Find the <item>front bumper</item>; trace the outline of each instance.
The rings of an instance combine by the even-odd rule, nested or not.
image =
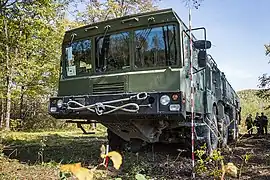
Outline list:
[[[124,118],[135,119],[149,119],[153,118],[154,119],[158,118],[163,119],[170,116],[174,117],[179,119],[179,115],[183,114],[185,108],[183,102],[183,98],[181,92],[153,92],[149,93],[130,93],[120,94],[98,95],[72,96],[58,97],[54,97],[50,98],[49,110],[49,114],[54,117],[58,119],[96,119],[94,120],[103,119],[108,119],[115,118],[120,119]],[[168,104],[164,105],[160,104],[160,98],[164,95],[169,96],[170,100]]]

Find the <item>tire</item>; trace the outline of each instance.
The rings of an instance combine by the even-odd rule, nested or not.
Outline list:
[[[229,136],[232,141],[233,142],[237,141],[237,140],[239,136],[239,131],[238,122],[236,122],[235,117],[234,111],[233,113],[232,111],[232,117],[234,118],[233,121],[231,129],[230,127],[231,134],[230,132]]]
[[[218,146],[223,148],[227,146],[228,140],[228,132],[229,134],[228,128],[229,130],[228,126],[230,121],[228,116],[225,113],[224,105],[222,103],[218,103],[218,117],[217,115],[218,120],[218,124],[219,136],[220,136],[219,138],[219,142]]]
[[[207,131],[205,135],[207,137],[205,137],[207,148],[208,154],[211,155],[213,151],[217,149],[218,143],[218,127],[217,122],[216,109],[217,108],[213,107],[212,113],[207,115],[206,118],[206,122],[208,126]]]
[[[222,148],[225,148],[227,146],[228,142],[229,132],[229,128],[230,120],[228,115],[225,115],[225,117],[222,122],[222,133],[221,131],[222,137]]]
[[[239,132],[238,125],[235,121],[234,124],[234,130],[233,139],[232,137],[233,141],[237,141],[237,140],[239,136]]]

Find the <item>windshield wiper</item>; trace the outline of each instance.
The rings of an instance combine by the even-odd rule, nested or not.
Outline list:
[[[169,46],[170,48],[173,42],[174,44],[174,48],[175,58],[175,62],[177,57],[177,52],[176,39],[176,33],[175,26],[173,26],[173,35],[171,40],[169,44]],[[170,54],[170,51],[169,52]]]
[[[167,42],[165,30],[163,25],[162,27],[163,35],[164,44],[165,56],[166,61],[166,65],[168,65],[168,59],[169,59],[168,55]]]
[[[171,48],[173,42],[174,44],[175,57],[176,58],[177,58],[177,54],[176,39],[175,27],[173,27],[173,33],[171,41],[169,35],[169,30],[168,26],[166,27],[167,31],[166,33],[164,27],[162,27],[163,31],[163,37],[165,49],[165,51],[166,65],[172,65],[171,58],[170,60],[171,56]],[[176,59],[173,60],[175,61]]]
[[[105,53],[106,55],[105,48],[105,42],[107,41],[106,37],[108,30],[108,29],[112,26],[108,25],[106,27],[105,25],[105,29],[104,27],[105,31],[104,34],[101,36],[100,37],[97,41],[98,42],[102,37],[103,39],[102,46],[100,52],[98,56],[99,56],[98,59],[98,63],[99,71],[105,71],[106,67],[105,69]],[[101,59],[102,63],[100,62]],[[101,63],[101,65],[99,64]]]
[[[139,34],[138,35],[139,38],[142,38],[138,40],[139,42],[137,47],[136,45],[136,49],[138,54],[138,58],[142,64],[141,54],[140,51],[145,41],[146,43],[147,39],[151,32],[153,28],[151,27],[152,28],[145,29]]]

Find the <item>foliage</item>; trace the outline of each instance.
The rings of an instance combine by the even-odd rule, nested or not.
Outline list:
[[[77,15],[77,21],[82,22],[86,24],[88,23],[92,23],[100,21],[109,20],[107,19],[117,18],[131,14],[132,14],[140,12],[145,12],[158,9],[157,8],[156,3],[161,0],[110,0],[100,1],[102,0],[89,1],[79,0],[82,1],[85,5],[85,9],[83,12],[81,9],[76,11]]]
[[[267,98],[258,97],[257,94],[260,93],[260,90],[244,90],[237,92],[240,98],[241,108],[242,106],[241,117],[241,127],[242,129],[246,129],[245,124],[245,120],[249,113],[250,115],[251,113],[253,120],[255,117],[257,112],[258,112],[260,116],[261,111],[262,112],[268,117],[270,117],[270,109],[267,109],[267,108],[270,104]]]
[[[221,177],[222,180],[224,179],[225,174],[233,177],[237,177],[237,172],[238,168],[231,162],[230,162],[225,165],[224,164],[224,155],[221,155],[221,151],[218,149],[214,150],[212,156],[207,156],[206,151],[206,146],[204,145],[199,149],[195,151],[195,152],[198,157],[198,158],[196,166],[196,172],[200,175],[208,177],[215,177],[213,178]]]
[[[263,75],[259,77],[259,87],[262,88],[257,94],[257,96],[262,98],[265,99],[269,99],[270,97],[270,76],[266,73],[263,74]],[[270,44],[266,44],[264,45],[265,49],[265,54],[266,56],[270,56]],[[270,61],[268,62],[269,64],[270,62]],[[267,107],[270,108],[270,106]]]
[[[0,62],[2,69],[2,77],[8,81],[3,81],[1,90],[2,98],[7,98],[6,109],[1,114],[5,113],[7,125],[8,127],[12,106],[19,107],[21,112],[23,105],[27,100],[34,101],[38,100],[40,102],[35,102],[35,106],[40,103],[44,104],[49,95],[54,94],[56,89],[59,71],[59,61],[61,49],[61,43],[65,28],[62,24],[62,17],[63,13],[62,9],[64,6],[60,1],[44,0],[19,0],[15,1],[9,1],[5,4],[2,4],[3,8],[0,15],[0,21],[2,29],[0,35]],[[37,108],[35,107],[34,115],[36,114]]]
[[[186,7],[191,7],[192,8],[193,7],[197,9],[198,9],[201,4],[203,0],[182,0]]]
[[[199,149],[195,151],[195,153],[198,157],[196,168],[197,173],[202,175],[205,174],[208,176],[220,177],[222,173],[221,167],[220,169],[221,162],[224,158],[221,154],[219,150],[214,150],[212,156],[206,156],[206,144]]]
[[[0,97],[1,103],[0,130],[6,124],[6,129],[19,130],[24,130],[45,128],[62,127],[63,123],[59,123],[49,116],[47,112],[49,97],[57,94],[58,81],[60,72],[60,61],[62,41],[65,31],[80,26],[94,18],[94,21],[98,21],[118,17],[132,13],[143,12],[149,11],[157,8],[155,0],[146,0],[136,1],[132,0],[112,1],[57,0],[8,0],[0,2],[0,78]],[[78,10],[71,15],[76,17],[74,21],[67,17],[70,5],[74,5],[78,3],[86,7],[86,11],[82,12]]]

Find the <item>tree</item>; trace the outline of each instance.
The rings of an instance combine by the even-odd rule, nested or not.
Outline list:
[[[270,76],[267,73],[263,74],[263,75],[259,77],[259,83],[258,87],[263,89],[261,89],[261,90],[257,92],[257,96],[259,96],[261,98],[265,99],[269,99],[270,97]],[[266,56],[270,56],[270,44],[266,45],[264,45],[265,49],[265,54]],[[270,105],[269,105],[265,108],[270,108]],[[270,64],[270,61],[269,62]]]
[[[1,126],[3,123],[3,114],[5,114],[5,128],[9,131],[11,110],[15,110],[10,108],[13,100],[16,109],[17,100],[21,97],[26,97],[36,99],[37,101],[46,97],[56,89],[59,71],[59,62],[61,51],[61,44],[65,28],[63,21],[64,17],[64,11],[67,1],[43,0],[6,0],[0,2],[0,25],[1,29],[0,34],[0,57],[1,79],[6,79],[6,81],[1,81],[1,87],[0,91],[1,99]],[[5,111],[3,111],[3,99],[6,99],[5,106]],[[25,96],[21,96],[23,92]]]
[[[158,9],[156,5],[156,3],[161,0],[107,0],[103,1],[99,0],[85,1],[81,0],[86,6],[85,11],[82,12],[78,10],[76,12],[76,20],[79,22],[83,22],[84,24],[97,22],[100,21],[104,21],[109,19],[116,18],[124,16],[131,14],[150,11]]]
[[[197,10],[203,0],[182,0],[186,7],[195,7]]]

